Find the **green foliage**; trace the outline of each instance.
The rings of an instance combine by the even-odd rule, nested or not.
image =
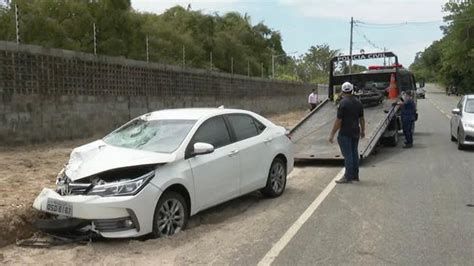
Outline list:
[[[337,50],[333,50],[326,44],[321,45],[311,46],[308,51],[308,52],[296,60],[296,71],[297,75],[302,81],[316,83],[327,83],[329,75],[329,61],[340,52]]]
[[[245,75],[270,77],[272,69],[272,56],[275,56],[276,78],[281,79],[323,83],[327,82],[329,59],[338,53],[325,44],[313,46],[304,55],[297,59],[287,56],[282,46],[282,37],[280,32],[273,30],[262,22],[252,25],[249,15],[230,12],[223,15],[215,14],[211,15],[178,6],[172,7],[160,15],[134,11],[129,0],[13,0],[10,6],[0,6],[0,39],[14,41],[16,37],[14,4],[19,6],[20,14],[21,43],[93,53],[94,49],[94,38],[93,25],[96,24],[97,52],[104,55],[117,56],[146,61],[146,41],[148,37],[150,61],[171,64],[182,65],[184,55],[186,67],[209,68],[212,53],[212,66],[215,71],[230,72]]]
[[[444,18],[448,25],[442,28],[445,36],[440,40],[434,42],[431,46],[416,55],[414,63],[409,68],[420,78],[424,78],[429,81],[438,82],[447,85],[452,85],[456,86],[466,93],[470,93],[474,92],[474,52],[474,5],[468,1],[462,2],[449,1],[444,7],[445,12],[450,14]]]

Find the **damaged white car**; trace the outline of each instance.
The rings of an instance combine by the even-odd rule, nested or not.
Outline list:
[[[113,238],[132,237],[152,234],[156,237],[173,234],[185,228],[189,217],[200,211],[223,202],[259,189],[265,196],[278,197],[284,192],[287,174],[293,170],[293,147],[285,129],[254,113],[248,111],[216,108],[193,109],[158,110],[139,117],[129,122],[102,139],[74,149],[68,163],[58,176],[56,189],[44,188],[33,204],[34,208],[56,215],[58,221],[64,221],[67,225],[72,219],[105,237]]]

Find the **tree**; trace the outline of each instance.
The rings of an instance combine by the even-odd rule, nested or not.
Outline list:
[[[456,86],[465,92],[474,92],[472,85],[474,82],[474,18],[474,5],[469,1],[450,1],[444,5],[444,11],[449,14],[444,18],[447,25],[442,27],[444,35],[441,40],[433,42],[433,44],[422,52],[418,53],[413,64],[409,67],[415,74],[429,81],[439,82],[448,85],[452,85]]]

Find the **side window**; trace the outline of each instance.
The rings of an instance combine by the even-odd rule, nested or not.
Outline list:
[[[198,142],[202,142],[212,144],[216,149],[222,147],[231,143],[230,136],[226,125],[224,120],[222,116],[217,116],[219,117],[214,117],[209,119],[202,124],[195,134],[193,138],[192,145]]]
[[[254,122],[256,126],[259,133],[259,134],[265,130],[266,128],[266,126],[256,119],[254,119]]]
[[[258,135],[260,132],[255,122],[254,118],[248,115],[242,114],[232,114],[227,116],[230,123],[235,132],[236,140],[238,141],[253,137]]]

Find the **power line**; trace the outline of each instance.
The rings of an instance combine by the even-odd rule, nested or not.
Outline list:
[[[429,21],[410,21],[394,23],[374,23],[357,20],[356,23],[371,26],[400,26],[418,24],[428,24],[439,23],[443,22],[443,20]]]
[[[441,20],[423,21],[409,21],[393,23],[376,23],[360,21],[360,20],[355,21],[357,25],[361,27],[372,28],[393,28],[405,26],[414,26],[418,25],[435,24],[444,23],[442,22],[449,23],[461,23],[474,22],[474,17],[466,17],[462,18],[453,18]]]
[[[378,46],[367,37],[368,36],[359,30],[360,29],[355,28],[356,33],[360,34],[358,35],[360,36],[364,39],[365,39],[366,42],[374,48],[379,50],[383,50],[385,49]]]

